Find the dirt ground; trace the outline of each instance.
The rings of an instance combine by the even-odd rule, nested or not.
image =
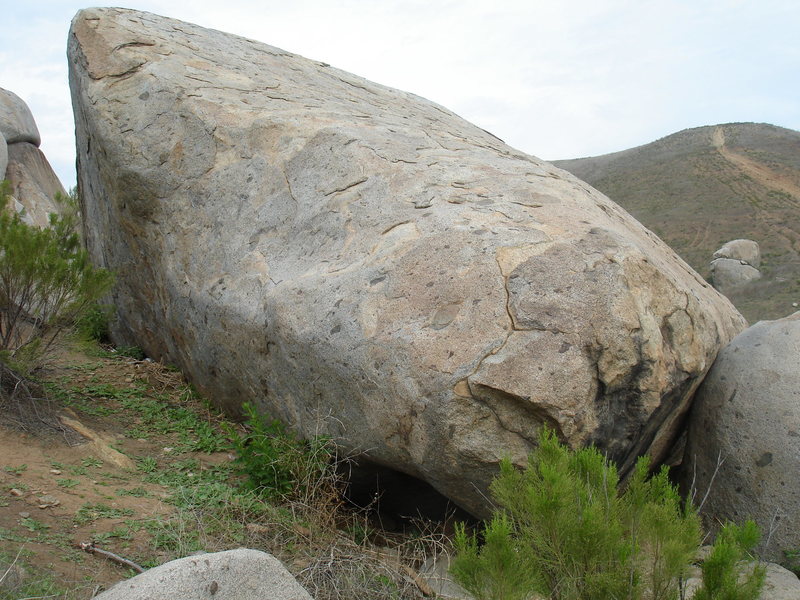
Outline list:
[[[119,398],[128,390],[143,396],[155,394],[204,414],[212,425],[217,418],[195,398],[188,398],[180,376],[154,363],[122,358],[91,357],[74,350],[61,349],[56,359],[40,376],[56,388],[73,390],[69,403],[55,399],[41,404],[34,417],[13,418],[5,406],[4,422],[0,427],[0,564],[23,566],[28,578],[49,578],[62,589],[71,590],[74,597],[86,597],[136,573],[131,569],[79,548],[87,542],[139,563],[158,564],[164,558],[153,554],[149,532],[139,525],[153,519],[167,518],[176,508],[164,502],[170,492],[162,485],[146,481],[146,473],[136,466],[146,460],[163,465],[179,455],[174,451],[180,440],[177,433],[131,437],[131,429],[141,425],[141,419],[120,408]],[[234,458],[226,453],[181,452],[179,460],[196,459],[200,465],[217,464]]]

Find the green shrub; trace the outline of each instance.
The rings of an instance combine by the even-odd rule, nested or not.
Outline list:
[[[726,524],[719,533],[709,556],[702,564],[703,585],[693,597],[693,600],[755,600],[759,597],[766,573],[764,566],[753,561],[751,550],[759,543],[760,533],[754,521],[749,520],[741,527],[731,523]],[[751,565],[746,573],[739,573],[743,568],[743,561],[749,561]]]
[[[8,184],[4,182],[0,187],[0,353],[18,364],[31,361],[44,352],[64,327],[72,325],[96,300],[108,291],[113,283],[113,275],[107,271],[92,266],[76,232],[79,217],[75,195],[57,198],[66,205],[62,215],[50,214],[50,227],[41,229],[26,224],[14,210],[5,210],[9,197]]]
[[[333,454],[328,438],[319,437],[308,440],[299,439],[296,435],[289,431],[277,420],[268,420],[249,404],[245,403],[243,408],[249,433],[243,436],[229,427],[228,431],[237,455],[236,463],[239,473],[247,477],[247,486],[265,497],[272,498],[291,496],[302,496],[310,486],[316,485],[327,474]]]
[[[76,331],[81,338],[88,341],[98,342],[106,344],[110,343],[110,338],[109,323],[115,311],[113,305],[102,304],[95,302],[86,308],[85,312],[77,318],[75,325]]]
[[[677,599],[697,552],[700,540],[699,518],[692,507],[684,507],[676,489],[669,481],[666,467],[650,478],[647,458],[640,458],[624,492],[618,492],[619,481],[616,467],[592,447],[572,452],[559,443],[554,432],[544,429],[540,437],[539,446],[530,456],[526,468],[521,472],[507,460],[502,461],[499,475],[489,487],[498,508],[483,532],[483,544],[462,525],[457,527],[455,543],[457,554],[451,569],[456,580],[479,600],[526,599],[536,594],[556,600],[657,599]],[[726,586],[736,586],[736,572],[718,567],[709,571],[720,575]],[[741,597],[710,595],[701,598],[737,599]],[[744,541],[737,531],[725,535]],[[760,583],[754,580],[751,587],[760,589]]]

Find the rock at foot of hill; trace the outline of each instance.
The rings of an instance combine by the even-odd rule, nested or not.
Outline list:
[[[265,44],[142,12],[119,9],[86,9],[74,17],[69,40],[70,80],[76,119],[80,187],[88,246],[95,261],[117,272],[115,338],[179,366],[209,399],[235,412],[246,400],[306,435],[329,434],[346,450],[364,453],[372,461],[422,479],[474,514],[487,514],[486,489],[504,455],[522,464],[545,424],[573,447],[595,443],[619,463],[624,474],[645,451],[659,462],[670,451],[694,391],[720,348],[745,325],[737,311],[657,238],[602,194],[565,172],[514,149],[441,106]]]
[[[733,259],[738,261],[742,261],[756,269],[760,267],[760,248],[758,243],[752,240],[744,239],[736,239],[726,243],[713,254],[713,259]]]

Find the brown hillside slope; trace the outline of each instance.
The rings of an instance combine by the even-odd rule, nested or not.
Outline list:
[[[800,301],[800,132],[765,124],[735,123],[684,130],[643,146],[603,156],[553,162],[594,186],[624,207],[671,246],[702,275],[708,276],[711,254],[725,242],[737,238],[754,239],[761,245],[763,278],[730,299],[750,321],[783,317],[797,309],[791,303]]]

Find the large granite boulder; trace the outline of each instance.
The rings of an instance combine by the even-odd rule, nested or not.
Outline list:
[[[745,330],[722,350],[697,394],[691,416],[684,465],[684,488],[694,487],[700,499],[714,480],[702,511],[710,523],[755,519],[766,536],[774,525],[770,546],[761,549],[765,557],[775,561],[784,559],[783,550],[800,548],[800,455],[800,311],[784,319],[760,322]]]
[[[0,134],[5,140],[7,144],[22,142],[30,143],[38,147],[41,142],[40,135],[32,114],[26,103],[18,96],[10,91],[0,88]]]
[[[68,49],[87,244],[95,261],[117,272],[115,338],[179,366],[206,396],[231,410],[248,400],[306,434],[330,434],[346,449],[364,451],[374,462],[419,477],[475,514],[486,514],[485,490],[504,455],[522,463],[546,423],[573,447],[596,442],[628,472],[637,455],[649,451],[657,462],[669,453],[693,394],[720,347],[745,326],[738,312],[659,240],[606,197],[564,171],[519,152],[436,104],[258,42],[142,12],[119,9],[86,9],[73,19]]]
[[[10,182],[12,195],[24,211],[29,223],[43,228],[49,224],[49,214],[60,211],[54,200],[57,193],[66,194],[64,188],[43,153],[35,146],[25,141],[8,145],[8,164],[5,178]]]
[[[235,550],[195,555],[168,562],[117,584],[94,598],[98,600],[210,600],[313,600],[310,596],[278,560],[271,555],[257,550],[240,548]]]

